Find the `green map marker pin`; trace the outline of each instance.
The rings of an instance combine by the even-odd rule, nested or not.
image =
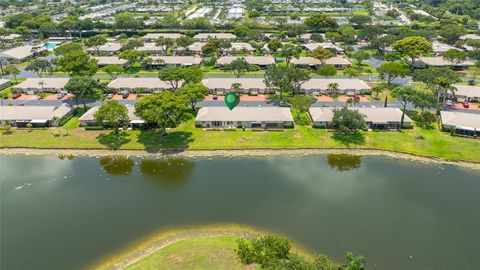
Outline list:
[[[235,108],[238,104],[240,100],[238,96],[234,93],[227,93],[225,97],[225,103],[227,107],[231,110]]]

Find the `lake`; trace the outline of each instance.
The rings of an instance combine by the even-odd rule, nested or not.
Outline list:
[[[480,172],[449,165],[430,164],[372,156],[323,155],[184,159],[180,158],[148,159],[117,157],[96,158],[90,157],[0,155],[1,233],[1,269],[75,269],[84,268],[146,236],[163,228],[224,223],[238,223],[280,233],[312,252],[326,254],[341,262],[346,251],[366,257],[368,269],[478,269],[480,262]]]

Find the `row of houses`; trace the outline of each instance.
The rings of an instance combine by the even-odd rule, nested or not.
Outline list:
[[[224,106],[202,107],[196,117],[195,123],[197,127],[208,129],[251,128],[276,129],[293,128],[294,120],[290,108],[282,107],[260,107],[256,106],[248,107],[239,106],[232,110]],[[71,107],[63,106],[0,106],[0,124],[7,124],[18,127],[24,127],[30,124],[34,127],[58,126],[62,119],[72,113]],[[369,129],[396,130],[400,128],[402,112],[397,108],[386,108],[363,107],[350,109],[359,111],[365,118],[366,124]],[[441,117],[443,129],[449,131],[453,129],[456,133],[471,136],[480,136],[480,114],[476,114],[453,111],[441,111]],[[333,107],[311,107],[309,113],[315,128],[332,128]],[[100,107],[96,105],[79,118],[80,126],[87,126],[98,125],[94,116]],[[135,115],[135,109],[133,105],[126,105],[130,121],[129,126],[135,128],[142,127],[145,123],[141,118]],[[412,127],[412,120],[406,115],[404,121],[404,127]]]
[[[232,85],[238,85],[239,92],[249,94],[262,94],[274,92],[274,88],[266,85],[263,78],[247,77],[236,78],[232,77],[227,77],[223,78],[207,78],[202,80],[202,84],[209,88],[210,92],[220,94],[232,91]],[[355,95],[369,92],[371,88],[365,81],[357,79],[351,79],[337,78],[333,79],[319,78],[313,78],[300,86],[300,91],[317,95],[328,94],[329,86],[335,82],[338,86],[339,94]],[[170,84],[155,77],[134,78],[128,77],[120,77],[110,82],[107,86],[112,89],[119,92],[122,91],[134,92],[139,91],[147,93],[154,93],[170,89],[172,88]],[[68,82],[70,78],[61,78],[48,77],[44,78],[28,78],[24,81],[14,86],[13,90],[20,92],[60,92],[65,91],[65,86]]]

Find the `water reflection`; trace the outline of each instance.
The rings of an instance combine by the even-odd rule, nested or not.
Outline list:
[[[152,177],[166,183],[173,184],[179,184],[186,180],[193,170],[195,165],[195,163],[191,160],[186,159],[178,157],[166,157],[168,158],[156,159],[145,159],[141,161],[140,166],[140,170],[144,175]]]
[[[329,154],[327,157],[327,161],[329,166],[333,169],[340,172],[347,171],[360,168],[361,164],[361,156],[344,154]]]
[[[105,157],[101,159],[100,160],[100,164],[103,169],[109,174],[114,175],[126,175],[130,174],[132,170],[135,163],[135,162],[127,157],[123,156],[112,156],[110,157]]]
[[[59,154],[58,157],[60,160],[65,160],[65,159],[69,160],[73,160],[75,158],[74,155],[70,154],[69,155]]]

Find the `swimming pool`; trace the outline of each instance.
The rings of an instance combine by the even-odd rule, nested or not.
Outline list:
[[[52,50],[55,49],[58,45],[58,43],[47,43],[42,46],[48,50]]]

